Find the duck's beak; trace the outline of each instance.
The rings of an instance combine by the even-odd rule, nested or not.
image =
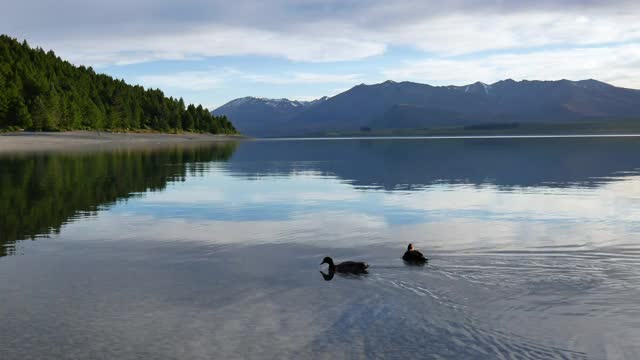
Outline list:
[[[327,263],[324,261],[319,264],[321,265]]]

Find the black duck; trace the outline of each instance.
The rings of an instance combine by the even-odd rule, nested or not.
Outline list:
[[[329,272],[332,273],[336,272],[340,273],[363,274],[367,273],[366,269],[368,268],[368,264],[361,262],[348,261],[337,264],[334,264],[333,260],[329,257],[325,257],[321,264],[325,264],[325,263],[329,265]]]
[[[409,244],[407,250],[402,257],[405,262],[412,264],[422,265],[426,263],[428,260],[422,253],[418,251],[413,249],[413,244]]]

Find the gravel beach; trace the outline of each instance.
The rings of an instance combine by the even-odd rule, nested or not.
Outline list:
[[[0,134],[0,153],[42,151],[60,151],[142,147],[156,147],[175,144],[196,144],[226,141],[235,141],[245,139],[245,137],[236,136],[191,133],[177,134],[149,133],[119,133],[88,131],[73,131],[69,132],[21,132]]]

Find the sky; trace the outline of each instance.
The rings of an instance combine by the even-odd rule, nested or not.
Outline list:
[[[479,81],[490,83],[509,78],[520,80],[597,79],[618,86],[640,89],[640,1],[636,0],[511,0],[414,0],[271,0],[109,0],[22,0],[3,3],[0,15],[0,32],[57,53],[74,64],[92,66],[98,71],[123,79],[129,83],[162,89],[166,94],[213,109],[235,98],[249,96],[306,100],[335,95],[361,83],[378,83],[386,80],[419,82],[435,85],[462,85]]]

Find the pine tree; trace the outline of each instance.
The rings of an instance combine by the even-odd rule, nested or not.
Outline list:
[[[10,101],[9,109],[8,114],[8,126],[11,127],[11,126],[23,129],[28,129],[32,128],[33,123],[28,109],[21,97],[13,97]]]
[[[8,99],[5,92],[1,90],[0,91],[0,129],[2,129],[8,127],[7,116],[8,116],[9,104]]]
[[[33,129],[37,131],[48,130],[47,125],[48,127],[49,119],[48,120],[49,115],[45,104],[41,97],[37,97],[31,106],[30,112],[32,123]]]

